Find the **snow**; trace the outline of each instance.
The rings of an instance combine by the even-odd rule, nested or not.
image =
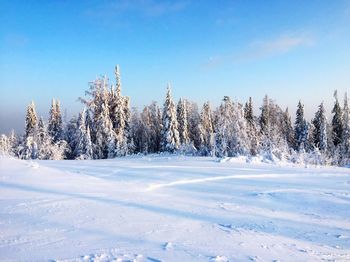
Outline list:
[[[2,157],[0,161],[0,260],[13,261],[31,260],[36,261],[190,261],[289,261],[350,260],[350,169],[333,167],[302,167],[280,164],[276,165],[254,161],[248,162],[243,159],[228,159],[221,161],[207,157],[157,156],[135,156],[108,160],[58,161],[24,161]]]

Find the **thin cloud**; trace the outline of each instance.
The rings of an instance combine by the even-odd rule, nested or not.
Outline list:
[[[243,59],[245,56],[249,59],[257,59],[287,53],[297,48],[310,46],[314,44],[314,40],[308,36],[292,36],[284,35],[272,40],[264,41],[257,41],[250,44],[249,54],[242,54]]]
[[[247,49],[235,54],[223,55],[219,55],[211,57],[208,60],[204,65],[204,67],[209,68],[217,67],[224,64],[231,63],[247,62],[285,54],[294,50],[298,48],[305,47],[309,47],[314,45],[315,41],[313,38],[307,35],[282,35],[274,39],[268,40],[261,40],[252,42],[248,45]]]

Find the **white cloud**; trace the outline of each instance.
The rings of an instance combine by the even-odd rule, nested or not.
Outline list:
[[[273,39],[267,40],[257,40],[250,43],[245,50],[235,54],[218,55],[210,57],[203,67],[210,68],[216,67],[223,64],[232,63],[244,62],[257,60],[267,58],[273,56],[281,55],[292,51],[298,48],[304,47],[308,47],[313,46],[315,42],[314,38],[309,35],[305,34],[293,34],[295,35],[287,34],[283,34]]]
[[[280,54],[287,53],[299,47],[310,46],[314,44],[314,40],[311,37],[303,35],[295,36],[286,35],[282,35],[275,39],[262,41],[256,41],[250,44],[250,52],[253,58],[261,58]]]

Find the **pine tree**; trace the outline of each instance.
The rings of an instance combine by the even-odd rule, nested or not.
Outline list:
[[[250,96],[249,99],[247,103],[245,105],[244,112],[244,116],[246,120],[249,125],[253,125],[254,123],[253,106],[252,102],[252,98]]]
[[[18,157],[18,153],[19,141],[18,137],[13,129],[12,129],[8,137],[10,146],[10,155],[16,157]]]
[[[131,139],[133,143],[135,153],[142,153],[146,154],[150,152],[150,125],[149,120],[150,122],[148,109],[146,106],[140,115],[137,109],[138,108],[132,108],[130,128],[131,135]]]
[[[35,105],[33,101],[32,101],[30,105],[28,106],[26,116],[26,131],[25,133],[26,137],[33,136],[36,134],[37,124],[37,117],[35,109]]]
[[[282,135],[283,134],[285,139],[287,142],[289,148],[293,148],[295,144],[294,137],[294,132],[291,120],[291,116],[290,116],[288,108],[287,107],[283,114]]]
[[[186,151],[193,151],[190,153],[193,153],[200,148],[200,132],[199,128],[200,122],[200,115],[198,109],[198,105],[194,102],[190,102],[186,100],[184,100],[186,104],[187,116],[188,122],[188,126],[189,142],[193,145],[189,145],[189,147]]]
[[[130,132],[131,128],[130,124],[131,120],[130,100],[130,98],[128,97],[124,97],[124,113],[125,117],[124,120],[125,124],[124,132],[125,150],[125,154],[132,154],[134,151],[134,144],[132,140],[132,137]]]
[[[244,115],[247,125],[247,133],[250,145],[250,154],[254,156],[258,153],[258,146],[259,142],[256,123],[254,119],[253,106],[252,99],[250,96],[248,102],[246,102],[244,109]]]
[[[231,133],[231,121],[233,121],[233,105],[229,97],[225,96],[222,103],[219,108],[217,115],[217,123],[215,133],[216,134],[215,141],[215,152],[218,157],[223,157],[232,156],[232,154],[230,146],[231,138],[232,140]]]
[[[333,142],[335,146],[336,147],[341,144],[342,141],[343,127],[342,110],[339,104],[337,95],[337,91],[335,91],[334,93],[335,103],[332,112],[334,114],[332,120]]]
[[[185,145],[189,144],[188,124],[187,112],[186,101],[181,98],[180,99],[178,103],[177,110],[178,129],[179,133],[180,144]]]
[[[95,158],[101,159],[102,158],[112,158],[118,154],[115,141],[116,135],[113,129],[112,123],[110,119],[109,112],[107,96],[105,94],[102,99],[102,103],[98,106],[102,107],[99,111],[101,112],[96,121],[96,133],[95,154]]]
[[[199,128],[200,134],[199,139],[200,137],[200,153],[205,156],[209,155],[213,155],[214,153],[215,140],[212,112],[209,101],[203,105],[200,116],[200,123]]]
[[[36,159],[38,156],[37,135],[37,124],[38,120],[35,109],[35,105],[33,101],[27,108],[26,119],[26,131],[24,139],[22,148],[20,153],[20,157],[24,159]]]
[[[38,125],[38,158],[41,159],[45,160],[52,159],[52,147],[53,147],[52,143],[52,139],[48,133],[47,127],[46,126],[42,118],[43,117],[40,117]]]
[[[85,119],[86,121],[86,117],[85,115],[86,113],[85,108],[79,115],[78,121],[78,125],[76,137],[76,143],[75,150],[74,154],[76,159],[92,159],[93,157],[93,150],[90,133],[90,128],[86,126]]]
[[[0,155],[10,155],[10,145],[8,137],[4,134],[1,134],[0,137]]]
[[[163,117],[162,124],[163,122],[162,131],[162,145],[163,151],[170,152],[172,153],[179,149],[180,143],[178,128],[178,124],[175,105],[172,98],[170,84],[168,84],[166,98],[163,109]]]
[[[244,116],[244,109],[242,104],[238,103],[233,103],[233,118],[231,130],[232,130],[231,137],[232,137],[231,142],[231,149],[232,153],[230,153],[234,156],[239,155],[247,155],[250,151],[250,140],[248,134],[248,125],[246,120]]]
[[[161,148],[162,134],[162,114],[160,109],[156,102],[152,102],[150,106],[148,106],[151,126],[150,124],[150,143],[151,149],[150,147],[150,152],[160,152]]]
[[[342,158],[341,162],[342,166],[350,163],[350,109],[349,109],[347,93],[346,92],[344,97],[343,118],[343,122],[342,143],[342,147],[341,154]]]
[[[314,119],[313,119],[312,123],[314,127],[313,132],[313,142],[314,146],[320,150],[322,152],[326,151],[327,147],[327,121],[325,113],[325,109],[323,103],[323,101],[319,106],[319,108],[315,115]]]
[[[57,143],[59,141],[63,139],[63,128],[61,112],[60,107],[60,103],[58,100],[52,99],[52,103],[51,108],[49,114],[49,119],[48,130],[49,134],[52,138],[53,143]]]
[[[295,147],[297,151],[303,150],[307,149],[308,131],[308,125],[304,117],[304,107],[301,103],[301,101],[299,101],[297,108],[295,124],[294,123],[295,143]]]
[[[266,94],[263,100],[263,104],[261,108],[261,115],[259,120],[261,133],[264,135],[269,136],[270,129],[270,125],[269,116],[270,115],[269,110],[269,100],[267,95]]]
[[[129,110],[129,100],[123,97],[121,93],[121,85],[119,65],[115,66],[116,88],[114,102],[114,110],[112,118],[112,123],[115,134],[116,142],[116,151],[118,156],[122,156],[127,154],[128,150],[127,143],[128,135],[126,131],[129,131],[128,121],[130,117]]]
[[[18,139],[13,129],[7,137],[5,134],[1,134],[0,139],[0,154],[9,155],[9,156],[18,157],[18,153],[19,143]]]

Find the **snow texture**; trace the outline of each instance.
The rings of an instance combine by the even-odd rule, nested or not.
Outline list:
[[[333,167],[307,168],[283,164],[275,165],[253,161],[247,164],[244,158],[227,159],[220,161],[207,157],[158,156],[138,156],[104,160],[62,161],[24,161],[2,157],[0,161],[0,260],[5,261],[177,261],[316,261],[325,260],[350,261],[350,169]]]

